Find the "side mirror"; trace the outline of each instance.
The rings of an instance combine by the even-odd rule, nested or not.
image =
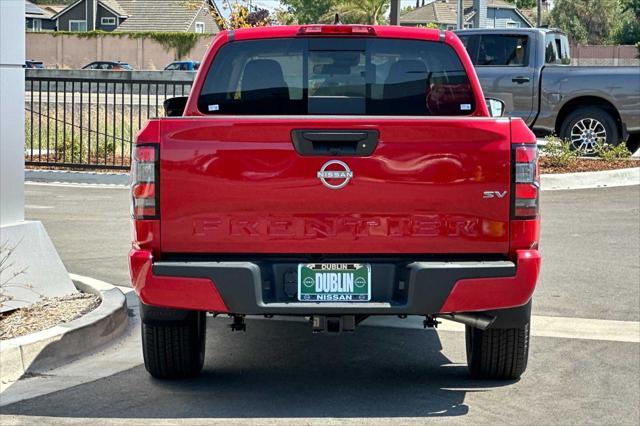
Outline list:
[[[183,96],[181,97],[175,97],[166,99],[163,103],[163,105],[165,112],[165,116],[170,117],[175,117],[182,116],[184,112],[188,98],[189,97]]]
[[[504,112],[505,106],[504,102],[498,99],[492,98],[486,98],[486,101],[489,112],[491,117],[499,117],[503,116]]]

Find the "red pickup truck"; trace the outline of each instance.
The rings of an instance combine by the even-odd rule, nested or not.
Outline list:
[[[527,367],[531,299],[540,269],[538,200],[539,172],[535,137],[520,118],[491,117],[477,78],[464,46],[453,32],[388,26],[304,25],[222,31],[209,48],[188,98],[174,98],[164,102],[168,117],[151,119],[137,137],[132,168],[133,247],[130,253],[130,277],[141,302],[142,338],[145,366],[153,376],[165,379],[199,374],[204,362],[206,313],[228,314],[233,330],[244,330],[246,315],[307,317],[314,332],[347,332],[371,315],[424,316],[425,327],[435,327],[441,318],[465,323],[468,364],[472,377],[517,379]]]

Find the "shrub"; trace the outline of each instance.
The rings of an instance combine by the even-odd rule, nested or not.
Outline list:
[[[604,145],[598,150],[597,155],[606,161],[613,161],[617,160],[630,158],[632,154],[629,150],[626,145],[624,141],[616,146],[608,145]]]
[[[67,163],[85,163],[104,164],[124,162],[128,163],[130,148],[130,141],[137,130],[129,120],[128,110],[124,114],[120,111],[105,113],[103,108],[99,106],[91,108],[91,115],[88,107],[83,110],[81,115],[77,109],[74,113],[74,120],[71,119],[71,109],[67,107],[66,123],[62,119],[62,113],[58,113],[58,119],[43,114],[39,117],[37,108],[32,121],[30,113],[25,116],[25,155],[27,161]],[[141,116],[141,122],[147,119],[146,110]],[[79,125],[82,114],[82,127]]]
[[[552,167],[566,167],[576,160],[578,156],[578,152],[573,149],[569,141],[565,141],[555,136],[547,136],[545,139],[547,143],[541,147],[541,151],[545,157],[545,162]]]

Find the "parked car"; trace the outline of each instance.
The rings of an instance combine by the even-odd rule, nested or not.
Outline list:
[[[199,61],[188,60],[190,61],[175,61],[167,65],[163,70],[170,70],[191,71],[197,71],[201,65]]]
[[[597,151],[604,144],[616,145],[631,136],[640,137],[640,74],[637,67],[626,66],[570,66],[571,60],[567,36],[559,30],[532,28],[528,29],[484,29],[464,30],[456,32],[469,52],[485,95],[503,100],[506,105],[506,115],[522,118],[539,136],[554,133],[565,139],[570,140],[574,148],[590,153]]]
[[[30,60],[26,60],[24,65],[23,68],[31,68],[44,69],[45,67],[43,62],[42,61]]]
[[[130,71],[134,69],[127,63],[122,62],[118,61],[94,61],[84,66],[82,69],[87,70],[100,70],[123,71]]]
[[[138,135],[133,153],[132,188],[133,245],[129,256],[132,284],[141,300],[142,342],[146,370],[160,379],[195,375],[203,368],[207,312],[230,315],[232,330],[245,330],[245,315],[283,315],[309,317],[313,332],[351,332],[367,316],[425,315],[425,326],[434,327],[440,317],[466,324],[467,361],[472,376],[514,380],[523,373],[527,365],[531,300],[540,268],[538,196],[539,190],[536,137],[520,118],[491,117],[469,56],[453,32],[394,26],[315,25],[250,28],[218,33],[188,96],[165,100],[165,109],[174,117],[150,119]],[[211,344],[224,347],[224,338]]]

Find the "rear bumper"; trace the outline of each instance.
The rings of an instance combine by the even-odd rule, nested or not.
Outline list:
[[[154,262],[150,250],[132,250],[130,254],[130,267],[133,286],[144,304],[157,307],[241,314],[325,315],[428,314],[496,310],[524,306],[531,298],[539,273],[541,260],[538,250],[518,250],[516,261],[463,261],[411,262],[402,265],[372,262],[372,301],[364,303],[322,303],[298,302],[295,295],[285,294],[280,287],[292,281],[290,262],[210,262],[206,261]]]

